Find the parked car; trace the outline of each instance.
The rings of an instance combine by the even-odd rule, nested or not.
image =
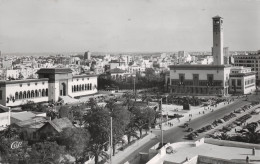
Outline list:
[[[191,128],[188,128],[187,127],[186,132],[191,132],[195,129]]]
[[[191,133],[186,136],[187,139],[192,140],[193,140],[198,137],[198,136],[199,135],[194,132]]]
[[[186,128],[190,125],[188,123],[184,123],[183,127]]]

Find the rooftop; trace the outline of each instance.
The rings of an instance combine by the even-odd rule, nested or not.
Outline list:
[[[43,126],[48,120],[46,117],[36,117],[32,118],[32,119],[19,122],[15,123],[17,126],[25,128],[37,128],[37,129]]]
[[[17,80],[0,80],[0,84],[10,84],[23,83],[36,82],[43,81],[47,81],[50,79],[46,78],[43,78],[39,79],[31,79]]]
[[[55,119],[51,121],[49,121],[50,124],[59,132],[60,132],[65,128],[74,127],[70,120],[66,117],[58,119]]]
[[[217,15],[212,18],[214,19],[216,19],[223,18],[218,15]]]
[[[18,120],[23,121],[31,119],[37,115],[29,111],[24,111],[22,112],[12,112],[11,114],[11,118],[17,119]]]
[[[42,68],[36,72],[39,74],[39,73],[42,74],[61,74],[72,73],[72,70],[69,68]]]
[[[172,69],[182,69],[191,70],[198,69],[196,70],[201,70],[208,69],[206,70],[219,69],[229,68],[232,66],[228,65],[201,65],[195,64],[197,65],[170,65],[169,68]]]
[[[149,162],[154,164],[164,162],[169,163],[173,163],[177,164],[182,163],[187,159],[185,158],[193,159],[197,156],[205,158],[213,163],[212,161],[218,160],[229,161],[225,163],[244,163],[247,156],[249,155],[250,163],[260,164],[260,158],[259,153],[260,155],[259,145],[253,144],[240,143],[240,142],[225,141],[209,139],[209,140],[204,142],[204,138],[200,140],[195,142],[181,142],[170,144],[161,149],[161,155],[157,154],[157,157],[152,158]],[[252,149],[253,147],[257,148],[255,157],[252,154]],[[169,149],[170,146],[173,151],[170,153],[166,153],[167,148]]]
[[[76,78],[89,77],[95,77],[99,75],[93,74],[82,74],[80,75],[75,75],[71,78]]]
[[[124,73],[125,71],[121,69],[117,68],[113,68],[115,69],[110,69],[109,72],[112,73]]]

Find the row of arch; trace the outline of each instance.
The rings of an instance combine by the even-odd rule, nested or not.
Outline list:
[[[75,92],[88,90],[92,90],[92,84],[90,83],[91,84],[87,83],[89,84],[85,84],[73,85],[72,88],[72,92]]]
[[[37,90],[31,90],[25,91],[21,92],[23,91],[17,92],[15,94],[15,98],[16,100],[19,99],[33,98],[40,97],[47,97],[48,95],[48,89],[38,89],[40,90],[35,89]]]

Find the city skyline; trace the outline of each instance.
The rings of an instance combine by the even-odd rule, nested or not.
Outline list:
[[[4,53],[11,53],[18,52],[22,53],[61,52],[83,52],[87,50],[99,52],[150,52],[177,51],[181,50],[192,51],[211,51],[212,41],[212,17],[218,15],[224,18],[224,46],[230,47],[231,51],[254,51],[259,50],[260,38],[260,1],[256,0],[244,1],[240,0],[234,1],[235,0],[222,1],[224,0],[212,1],[200,0],[195,2],[189,0],[181,1],[177,0],[173,1],[156,1],[152,0],[134,1],[123,1],[113,0],[108,2],[100,0],[96,1],[74,1],[68,0],[62,1],[56,0],[38,1],[26,0],[22,1],[14,0],[0,0],[0,50]]]

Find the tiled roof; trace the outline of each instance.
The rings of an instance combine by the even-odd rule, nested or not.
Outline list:
[[[48,73],[55,74],[61,74],[72,73],[72,70],[69,68],[42,68],[36,72],[39,74],[40,73],[47,74],[45,73],[50,74]]]
[[[11,114],[11,118],[17,119],[18,120],[23,121],[31,119],[36,116],[36,114],[32,114],[34,113],[27,111],[23,111],[25,112],[14,112],[16,113],[12,112]]]
[[[64,128],[73,127],[74,127],[70,120],[66,117],[58,119],[54,119],[54,120],[48,122],[59,132],[61,132]]]
[[[111,73],[124,73],[125,71],[121,69],[117,68],[113,68],[115,69],[110,69],[109,73],[110,72]]]
[[[20,127],[35,128],[39,128],[43,126],[48,120],[46,117],[37,117],[27,120],[15,123],[16,125]]]

